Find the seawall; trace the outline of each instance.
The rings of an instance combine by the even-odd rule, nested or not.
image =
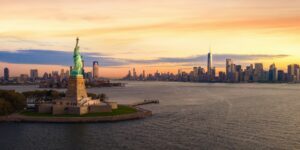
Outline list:
[[[140,108],[136,108],[137,110],[137,112],[129,114],[118,115],[112,116],[107,116],[87,117],[39,117],[27,116],[19,114],[14,114],[6,116],[1,116],[0,118],[0,122],[30,122],[49,123],[84,123],[103,122],[114,122],[130,120],[141,119],[151,116],[152,116],[152,112],[151,111]]]

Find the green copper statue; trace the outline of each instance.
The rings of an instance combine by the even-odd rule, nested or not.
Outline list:
[[[75,77],[76,76],[82,76],[83,74],[83,69],[82,58],[79,52],[79,45],[78,47],[79,38],[77,38],[76,41],[76,45],[74,49],[73,59],[74,63],[74,66],[71,72],[71,76]]]

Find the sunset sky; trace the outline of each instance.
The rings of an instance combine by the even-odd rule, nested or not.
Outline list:
[[[294,0],[170,0],[35,0],[0,0],[0,76],[3,76],[3,67],[9,67],[13,76],[22,73],[29,73],[29,68],[38,68],[41,76],[45,71],[65,69],[72,64],[72,53],[77,35],[80,39],[81,52],[88,67],[93,60],[98,60],[101,66],[100,75],[106,77],[120,77],[125,75],[130,68],[136,67],[139,73],[143,69],[149,73],[157,70],[175,72],[178,68],[187,69],[197,66],[206,67],[206,56],[211,46],[214,56],[214,64],[220,71],[225,65],[225,60],[228,56],[233,59],[235,63],[246,65],[256,62],[263,62],[266,70],[273,61],[281,69],[286,69],[286,65],[294,63],[300,64],[300,0]]]

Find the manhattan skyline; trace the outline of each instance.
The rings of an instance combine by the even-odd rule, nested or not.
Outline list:
[[[178,69],[185,71],[191,71],[193,66],[198,66],[205,67],[206,71],[210,69],[208,68],[215,69],[215,72],[226,71],[226,64],[224,63],[226,59],[233,59],[244,68],[249,65],[257,63],[261,63],[266,66],[273,64],[276,64],[280,70],[288,71],[286,66],[294,63],[287,62],[287,65],[284,63],[272,61],[275,60],[282,59],[290,56],[286,55],[247,55],[225,54],[213,54],[210,49],[209,54],[198,55],[193,57],[185,58],[161,58],[154,60],[132,60],[134,63],[136,61],[142,64],[132,64],[116,66],[102,66],[103,61],[107,63],[99,57],[93,57],[83,58],[85,66],[86,71],[91,72],[93,71],[92,65],[95,60],[99,61],[100,68],[99,69],[101,73],[100,77],[113,78],[121,78],[128,73],[128,69],[137,68],[138,73],[142,73],[141,69],[148,73],[163,72],[177,73]],[[68,66],[69,62],[68,60],[60,60],[66,65],[53,65],[44,63],[38,64],[30,64],[10,63],[0,62],[0,69],[10,68],[10,72],[12,76],[18,76],[21,74],[28,74],[30,69],[37,69],[44,73],[49,73],[52,71],[58,71],[62,69],[68,70],[70,66]],[[171,63],[176,63],[176,61],[188,63],[187,65],[174,65]],[[155,65],[155,61],[162,61],[160,62],[165,64],[161,66]],[[42,59],[47,59],[48,55],[46,55],[36,61],[44,62]],[[0,76],[4,76],[3,72],[0,72]],[[24,60],[29,59],[28,55]],[[57,55],[58,59],[64,59],[60,58]],[[247,59],[247,62],[243,61]],[[151,65],[147,65],[148,62]],[[47,60],[45,62],[49,62]],[[127,60],[130,62],[131,60]]]
[[[250,1],[245,0],[235,1],[231,0],[221,1],[210,1],[206,0],[200,1],[193,0],[183,1],[127,1],[91,1],[87,2],[82,0],[76,1],[63,0],[59,1],[38,1],[30,0],[25,2],[17,0],[8,1],[4,0],[1,5],[0,16],[2,20],[0,27],[0,68],[9,67],[12,75],[27,73],[32,67],[42,71],[68,69],[70,61],[63,58],[73,50],[73,38],[79,36],[82,40],[82,54],[86,61],[99,61],[101,75],[105,77],[121,77],[127,74],[128,69],[134,67],[138,70],[145,70],[152,73],[158,70],[162,72],[172,72],[176,73],[178,68],[189,68],[193,66],[206,66],[206,56],[211,44],[214,55],[213,64],[218,72],[224,69],[224,59],[231,58],[243,66],[259,62],[269,67],[274,61],[278,69],[286,70],[287,64],[299,64],[300,55],[299,51],[300,47],[299,38],[300,2],[296,1],[286,2],[282,0]],[[51,54],[55,59],[44,57]],[[88,66],[90,71],[92,63],[87,62]]]

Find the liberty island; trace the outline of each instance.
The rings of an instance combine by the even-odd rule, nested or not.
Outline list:
[[[71,71],[71,75],[68,81],[68,87],[65,96],[47,101],[34,101],[34,111],[25,111],[18,114],[18,113],[13,114],[8,117],[1,117],[0,121],[13,121],[17,122],[21,121],[30,122],[100,122],[128,120],[143,118],[153,115],[151,111],[138,108],[132,105],[120,105],[116,102],[109,101],[105,100],[100,97],[95,98],[88,96],[85,85],[85,80],[83,74],[83,69],[82,56],[80,55],[78,43],[79,43],[79,37],[76,40],[76,45],[74,49],[73,58],[74,65]]]

